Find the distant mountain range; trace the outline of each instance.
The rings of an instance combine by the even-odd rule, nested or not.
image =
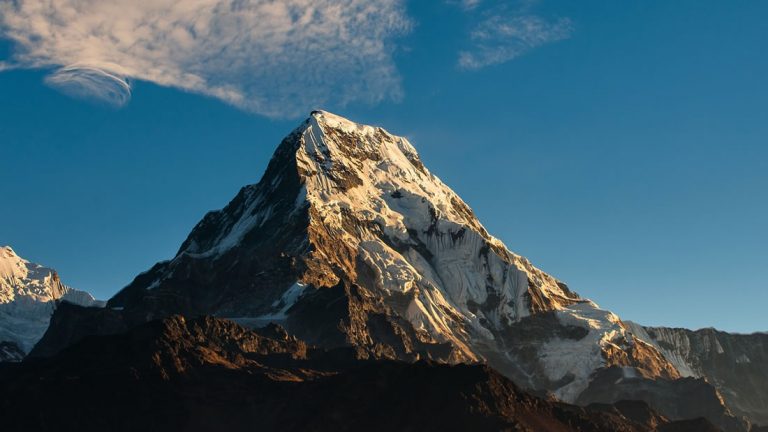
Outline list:
[[[366,367],[329,367],[343,378],[311,388],[358,394],[358,385],[382,370],[380,378],[399,386],[401,378],[417,372],[465,382],[468,373],[483,396],[445,384],[447,394],[460,393],[468,400],[484,402],[481,408],[469,402],[453,414],[461,418],[464,409],[488,414],[499,428],[517,424],[537,430],[574,430],[537,427],[513,413],[528,412],[574,426],[567,417],[573,414],[587,422],[604,421],[597,407],[630,423],[602,430],[647,430],[685,426],[674,421],[702,417],[723,431],[747,431],[752,423],[768,423],[768,335],[711,334],[677,329],[647,328],[628,322],[569,289],[567,285],[539,269],[488,233],[465,202],[426,168],[409,142],[378,127],[361,125],[323,111],[316,111],[281,142],[259,183],[244,187],[224,209],[208,213],[194,228],[173,259],[156,264],[109,300],[105,308],[64,305],[56,309],[48,331],[28,356],[36,364],[2,376],[20,388],[35,374],[51,373],[57,361],[75,365],[77,356],[90,356],[101,348],[137,341],[151,329],[166,334],[162,326],[190,326],[182,317],[217,316],[254,329],[277,323],[293,338],[326,353],[343,351]],[[163,364],[170,341],[152,342],[158,351],[133,359],[138,362],[152,361],[152,376],[196,375],[213,364],[239,371],[253,369],[246,364],[253,351],[248,348],[206,348],[216,334],[202,330],[186,348],[194,350],[194,360],[173,360],[172,373]],[[211,326],[258,338],[235,324],[207,318],[194,326]],[[626,400],[638,400],[648,405],[628,416]],[[522,398],[525,408],[508,406],[505,398]],[[72,374],[96,380],[95,375],[73,366]],[[497,372],[539,397],[525,395]],[[298,373],[290,367],[269,373],[288,376]],[[493,369],[464,367],[459,363],[483,363]],[[358,419],[360,413],[339,413],[340,418]],[[587,412],[554,400],[591,407]],[[139,366],[120,362],[123,368],[141,371]],[[325,362],[313,378],[327,373]],[[303,375],[296,382],[314,381]],[[429,360],[428,366],[412,361]]]

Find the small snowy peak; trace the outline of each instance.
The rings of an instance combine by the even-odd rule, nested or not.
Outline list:
[[[35,263],[30,262],[18,256],[11,248],[6,246],[0,255],[0,304],[11,302],[18,298],[27,298],[34,301],[47,301],[59,298],[66,292],[66,288],[60,282],[57,274],[54,270]]]
[[[0,257],[6,258],[10,258],[16,256],[17,256],[14,250],[9,246],[0,246]]]
[[[105,302],[99,302],[87,292],[73,289],[63,284],[55,270],[29,261],[17,255],[11,247],[0,247],[0,342],[12,343],[27,353],[41,337],[46,330],[57,301],[66,301],[84,306],[102,306]]]

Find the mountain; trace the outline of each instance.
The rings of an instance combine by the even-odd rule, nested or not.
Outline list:
[[[727,404],[737,415],[746,417],[753,422],[768,426],[768,333],[732,334],[709,328],[694,331],[680,328],[650,327],[643,327],[633,323],[629,323],[634,334],[657,347],[666,357],[672,361],[683,376],[689,377],[704,378],[719,390]]]
[[[47,328],[56,303],[62,300],[86,306],[94,306],[100,304],[91,295],[83,291],[73,289],[63,284],[54,270],[28,261],[20,257],[9,246],[0,247],[0,361],[18,361],[32,348],[43,335]]]
[[[304,341],[328,349],[351,347],[360,359],[432,360],[447,363],[485,363],[523,387],[573,403],[588,398],[603,403],[602,395],[613,395],[608,379],[625,379],[621,397],[646,400],[664,416],[707,416],[710,403],[720,407],[711,419],[727,430],[742,430],[714,388],[703,380],[695,383],[706,403],[690,404],[679,392],[689,388],[676,383],[681,374],[654,343],[635,336],[617,316],[569,289],[567,285],[512,252],[484,228],[467,204],[425,167],[411,143],[378,127],[361,125],[323,111],[316,111],[280,143],[259,183],[244,187],[224,209],[208,213],[194,228],[173,259],[156,264],[109,300],[106,309],[58,308],[49,330],[30,355],[37,357],[51,356],[88,335],[120,333],[145,322],[178,314],[190,317],[215,314],[255,328],[275,321]],[[669,399],[685,406],[668,406]]]
[[[452,362],[484,360],[524,385],[552,390],[558,398],[572,402],[586,387],[593,371],[608,365],[635,366],[651,377],[677,378],[677,370],[652,346],[629,336],[618,317],[570,291],[566,285],[509,251],[503,243],[489,234],[462,199],[426,169],[409,141],[377,127],[360,125],[326,112],[316,112],[280,144],[260,183],[244,188],[223,210],[209,213],[193,230],[174,259],[157,265],[109,300],[109,306],[159,317],[173,313],[208,314],[246,320],[278,321],[307,341],[331,347],[351,344],[365,355],[406,359],[431,358]]]
[[[605,431],[644,432],[653,430],[702,432],[718,430],[705,420],[671,422],[641,402],[624,401],[613,405],[599,405],[583,408],[529,395],[492,369],[481,365],[449,365],[423,361],[411,363],[382,360],[358,360],[353,350],[343,348],[327,351],[311,347],[274,325],[254,332],[227,320],[205,317],[190,319],[174,316],[138,326],[123,334],[87,338],[53,357],[0,366],[0,407],[3,431],[52,430],[102,431],[167,430],[204,431],[220,430],[341,431],[461,431]]]

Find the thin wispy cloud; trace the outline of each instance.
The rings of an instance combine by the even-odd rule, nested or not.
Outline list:
[[[4,68],[49,68],[54,70],[45,82],[71,96],[98,100],[119,107],[131,98],[131,80],[141,80],[217,98],[248,111],[274,117],[298,116],[312,107],[329,103],[374,102],[401,97],[400,77],[392,59],[395,39],[409,30],[410,24],[401,0],[384,0],[373,2],[366,0],[161,0],[145,1],[125,0],[18,0],[0,3],[0,33],[15,44],[14,56]]]
[[[481,2],[481,0],[448,0],[448,3],[460,6],[463,9],[468,10],[472,10],[476,8]]]
[[[460,67],[469,70],[476,70],[489,66],[508,62],[538,47],[554,42],[570,38],[573,31],[573,25],[571,20],[567,18],[560,18],[549,20],[529,12],[535,2],[530,0],[522,2],[520,7],[516,9],[505,6],[495,7],[485,11],[484,16],[470,33],[470,48],[460,51],[458,63]]]
[[[94,67],[84,64],[74,64],[59,69],[45,79],[47,84],[74,98],[91,99],[116,107],[121,107],[129,101],[131,96],[131,88],[127,79],[107,69]]]

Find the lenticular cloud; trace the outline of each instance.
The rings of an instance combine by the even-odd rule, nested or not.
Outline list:
[[[131,92],[131,87],[125,78],[107,70],[94,66],[75,64],[57,70],[46,78],[46,83],[72,97],[93,100],[115,107],[120,107],[124,105],[130,100]]]
[[[408,30],[409,24],[401,0],[216,0],[160,0],[137,2],[133,0],[18,0],[0,3],[0,33],[15,44],[14,57],[6,62],[9,68],[48,68],[56,70],[45,80],[48,84],[72,96],[94,99],[115,106],[126,104],[132,95],[129,80],[136,79],[215,97],[248,111],[275,117],[298,116],[310,107],[328,103],[374,102],[400,98],[400,79],[392,59],[395,38]]]

